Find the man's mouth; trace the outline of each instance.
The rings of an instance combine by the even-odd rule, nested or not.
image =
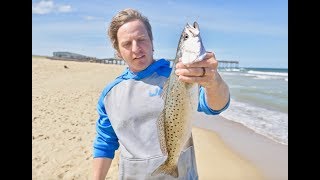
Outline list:
[[[134,60],[140,59],[144,57],[144,55],[136,57],[135,56]]]

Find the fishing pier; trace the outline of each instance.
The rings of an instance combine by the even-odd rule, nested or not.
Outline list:
[[[89,62],[96,63],[111,64],[124,65],[126,64],[124,60],[119,58],[108,58],[100,59],[93,57],[86,56],[74,53],[66,52],[54,52],[52,57],[48,57],[48,58],[56,60],[68,60],[72,61]],[[221,69],[238,69],[239,67],[239,61],[227,60],[218,60],[218,68]],[[173,61],[175,59],[168,59],[169,61]]]
[[[221,69],[238,69],[239,67],[239,61],[225,60],[218,60],[218,68]]]

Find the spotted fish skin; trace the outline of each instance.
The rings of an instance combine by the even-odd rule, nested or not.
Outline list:
[[[171,73],[165,84],[161,95],[164,101],[164,107],[158,119],[157,123],[160,142],[160,146],[162,153],[168,157],[151,175],[164,174],[170,175],[173,177],[179,177],[178,166],[177,167],[180,154],[184,147],[184,146],[191,136],[192,120],[192,116],[197,109],[198,101],[199,88],[197,84],[186,83],[178,80],[178,77],[175,73],[175,66],[178,61],[184,57],[183,64],[189,64],[201,60],[204,56],[205,52],[203,47],[201,38],[199,32],[199,25],[195,22],[193,26],[187,24],[182,33],[179,42],[175,60],[174,60]]]

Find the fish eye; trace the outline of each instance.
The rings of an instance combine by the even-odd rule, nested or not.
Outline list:
[[[184,40],[187,40],[189,36],[187,35],[189,34],[185,34],[184,36]]]

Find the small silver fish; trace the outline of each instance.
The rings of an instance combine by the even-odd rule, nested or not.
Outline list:
[[[179,176],[178,167],[177,167],[180,154],[184,147],[184,146],[191,136],[192,120],[192,116],[197,109],[198,102],[199,88],[196,83],[187,83],[179,81],[178,77],[175,73],[175,66],[179,59],[185,64],[190,64],[202,60],[206,53],[200,35],[199,24],[195,21],[192,27],[189,23],[186,25],[181,35],[178,46],[175,59],[172,66],[172,70],[170,75],[164,86],[163,91],[161,95],[164,100],[164,108],[159,117],[157,123],[160,142],[160,147],[163,153],[167,158],[160,166],[153,171],[152,175],[156,175],[162,173],[177,177]]]

